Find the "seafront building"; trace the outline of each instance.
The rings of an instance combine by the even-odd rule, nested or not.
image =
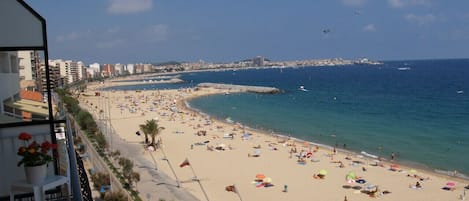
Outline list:
[[[229,69],[275,67],[292,67],[323,66],[352,65],[356,64],[363,65],[374,65],[382,63],[363,58],[356,60],[349,60],[340,58],[326,59],[299,60],[293,61],[272,61],[262,56],[257,56],[250,59],[227,63],[212,63],[201,60],[194,62],[168,62],[158,65],[147,63],[124,64],[118,63],[113,64],[109,63],[105,64],[93,63],[88,66],[80,61],[60,59],[49,60],[50,72],[53,75],[51,79],[55,86],[65,86],[84,79],[95,78],[103,78],[157,72],[175,72],[195,70],[222,69]],[[28,54],[23,52],[20,61],[21,74],[21,78],[25,80],[22,88],[29,87],[32,89],[32,83],[26,81],[38,77],[43,77],[42,61],[38,55],[32,51]],[[42,78],[42,82],[35,83],[35,90],[42,91],[44,83]],[[56,72],[59,75],[55,76]]]
[[[38,52],[36,51],[18,51],[17,54],[18,54],[19,66],[20,86],[23,90],[24,89],[32,91],[36,91],[40,88],[37,87],[40,86],[39,72],[39,68],[40,64]]]
[[[83,68],[83,63],[70,60],[65,60],[57,59],[55,60],[49,60],[49,66],[52,66],[58,69],[59,69],[59,75],[60,75],[59,79],[60,79],[59,83],[66,85],[66,84],[70,84],[74,82],[78,81],[83,78],[82,72],[83,74],[82,66]]]
[[[133,74],[135,74],[135,71],[134,64],[128,64],[127,63],[126,68],[128,72],[128,73],[132,75]]]
[[[124,65],[119,63],[118,63],[114,65],[114,71],[116,76],[121,75],[125,74],[124,73]]]
[[[84,77],[88,78],[91,78],[102,77],[101,72],[101,68],[99,63],[92,63],[94,64],[90,64],[88,68],[86,68],[86,76]]]

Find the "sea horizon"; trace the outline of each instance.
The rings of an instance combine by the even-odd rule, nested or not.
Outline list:
[[[193,87],[200,82],[208,82],[277,87],[285,92],[281,94],[271,95],[250,93],[208,96],[191,100],[188,104],[195,109],[221,120],[228,118],[253,128],[278,135],[282,135],[352,151],[358,154],[362,151],[388,159],[390,154],[395,153],[397,162],[425,169],[436,170],[440,173],[451,173],[456,169],[466,180],[469,172],[469,165],[460,160],[468,150],[469,136],[469,128],[463,124],[469,120],[469,109],[462,104],[468,100],[469,84],[465,79],[469,78],[468,59],[431,59],[433,60],[389,61],[381,65],[362,65],[269,69],[255,69],[228,71],[179,73],[186,83],[172,84],[156,84],[115,87],[111,89],[133,90]],[[299,90],[301,85],[306,90]]]

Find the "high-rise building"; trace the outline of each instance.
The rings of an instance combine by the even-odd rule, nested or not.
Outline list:
[[[118,63],[114,65],[115,75],[123,75],[124,73],[124,65],[119,63]]]
[[[66,72],[67,80],[67,84],[70,84],[78,80],[78,69],[77,62],[70,60],[66,60],[65,63]]]
[[[84,76],[84,72],[85,66],[83,62],[82,61],[78,61],[77,64],[77,70],[78,80],[75,81],[78,81],[83,80]]]
[[[37,52],[35,51],[18,51],[19,66],[20,86],[23,89],[27,90],[34,91],[38,90],[38,84],[37,80],[38,74],[39,56]]]
[[[94,64],[90,64],[88,69],[87,72],[87,74],[91,77],[87,77],[90,78],[101,77],[101,68],[99,63],[92,63]]]
[[[60,67],[55,65],[49,65],[49,73],[51,89],[52,90],[58,87],[59,86],[63,86],[63,84],[64,84],[62,79],[60,79]],[[47,87],[46,70],[44,61],[41,61],[38,66],[39,67],[38,72],[38,79],[40,84],[38,84],[38,90],[42,92],[47,92]]]
[[[60,59],[56,59],[58,60],[49,60],[49,66],[54,66],[58,68],[59,69],[60,79],[62,84],[70,84],[74,82],[76,82],[82,79],[83,79],[83,72],[84,64],[81,62],[77,62],[72,60],[68,60],[64,61]]]
[[[111,64],[105,64],[102,66],[102,70],[101,70],[103,77],[111,77],[115,74],[115,70],[113,65]]]
[[[264,57],[260,56],[255,56],[257,57],[253,58],[253,65],[256,66],[264,66]]]
[[[134,64],[127,64],[126,67],[127,72],[130,74],[134,74],[135,72]]]

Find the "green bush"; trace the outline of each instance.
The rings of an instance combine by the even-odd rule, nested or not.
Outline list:
[[[124,192],[120,191],[110,191],[106,192],[104,197],[103,200],[106,201],[127,201],[128,199],[127,195]]]

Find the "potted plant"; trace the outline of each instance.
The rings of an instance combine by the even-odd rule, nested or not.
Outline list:
[[[57,149],[57,145],[51,143],[47,140],[41,143],[34,141],[28,144],[28,143],[32,138],[31,134],[24,132],[19,134],[18,138],[24,142],[24,146],[19,147],[17,154],[22,157],[20,161],[16,165],[19,166],[24,165],[26,176],[26,178],[29,183],[36,184],[43,182],[47,175],[47,163],[53,161],[53,157],[49,154],[52,149]]]

